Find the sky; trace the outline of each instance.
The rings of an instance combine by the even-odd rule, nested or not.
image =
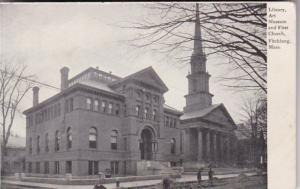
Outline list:
[[[187,80],[186,75],[188,74],[189,66],[179,67],[165,60],[163,54],[158,54],[149,50],[139,51],[128,45],[125,41],[133,38],[137,34],[136,30],[117,27],[122,23],[137,20],[148,15],[146,10],[138,3],[46,3],[38,4],[23,3],[13,4],[0,4],[0,48],[1,56],[13,59],[18,64],[23,64],[27,66],[26,73],[33,76],[36,80],[56,87],[60,87],[60,69],[64,66],[70,67],[69,78],[90,67],[99,67],[99,69],[123,77],[147,67],[151,65],[168,87],[169,91],[164,96],[167,104],[182,111],[186,101],[184,97],[187,93]],[[207,61],[207,71],[211,74],[210,83],[210,92],[214,94],[213,103],[223,103],[237,124],[242,120],[241,112],[241,108],[245,98],[247,98],[247,94],[234,91],[223,86],[218,78],[224,74],[224,70],[219,64],[224,60],[214,57],[210,57]],[[26,132],[25,119],[24,115],[18,113],[13,128],[13,132],[24,137]],[[58,90],[47,87],[40,86],[40,102],[59,92]],[[32,92],[30,91],[21,103],[19,108],[23,111],[32,106]]]

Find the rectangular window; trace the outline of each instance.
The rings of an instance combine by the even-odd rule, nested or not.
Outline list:
[[[36,162],[36,173],[40,173],[40,163],[38,162]]]
[[[111,164],[111,174],[114,175],[118,175],[119,174],[119,170],[118,172],[119,169],[119,165],[118,167],[119,163],[118,161],[112,161]]]
[[[59,161],[55,161],[54,164],[54,174],[59,174],[60,170],[59,163]]]
[[[93,174],[93,161],[88,161],[88,174],[91,175]]]
[[[66,161],[66,173],[67,173],[71,174],[72,172],[72,161]]]
[[[44,172],[45,174],[49,174],[49,162],[47,161],[45,162],[44,163]]]
[[[124,140],[124,151],[127,151],[127,138],[126,137],[122,140]]]
[[[98,161],[88,161],[88,174],[91,175],[97,175],[98,173]]]
[[[29,153],[32,154],[32,138],[30,136],[29,143]]]
[[[124,175],[128,174],[127,173],[127,164],[125,160],[124,162]]]
[[[169,125],[169,118],[170,117],[166,116],[166,127],[170,126]]]
[[[37,153],[41,152],[40,151],[40,136],[37,136]]]
[[[49,139],[48,132],[45,136],[45,152],[49,152]]]
[[[112,142],[111,145],[111,149],[113,150],[117,150],[117,143],[116,142]]]
[[[94,161],[94,175],[98,175],[99,170],[98,169],[98,161]]]

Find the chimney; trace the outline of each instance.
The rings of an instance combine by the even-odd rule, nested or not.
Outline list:
[[[61,91],[66,89],[68,86],[68,77],[69,69],[68,67],[64,67],[60,70],[61,72]]]
[[[35,86],[36,87],[33,87],[32,91],[33,89],[33,106],[34,106],[38,105],[39,101],[39,87]]]

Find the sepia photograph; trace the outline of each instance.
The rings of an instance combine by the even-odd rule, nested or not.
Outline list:
[[[1,147],[1,188],[12,189],[18,188],[69,189],[108,189],[117,188],[140,189],[268,189],[268,148],[267,48],[267,3],[239,2],[207,2],[107,3],[66,3],[0,3],[0,105]]]

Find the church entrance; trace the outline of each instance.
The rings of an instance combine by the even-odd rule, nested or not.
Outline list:
[[[141,135],[140,147],[141,157],[142,160],[152,160],[153,158],[153,152],[152,143],[154,136],[153,138],[153,134],[151,130],[147,128],[146,128],[142,130]]]

